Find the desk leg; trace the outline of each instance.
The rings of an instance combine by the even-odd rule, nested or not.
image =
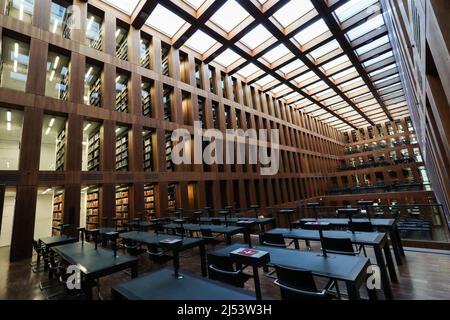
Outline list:
[[[350,281],[347,281],[346,284],[347,291],[349,298],[349,300],[360,300],[360,296],[358,288],[357,288],[355,283]]]
[[[387,300],[392,300],[393,298],[389,279],[383,255],[380,247],[375,245],[374,249],[378,266],[380,269],[381,275],[381,279],[385,296]]]
[[[253,273],[254,277],[255,289],[256,299],[258,300],[262,300],[262,296],[261,292],[259,276],[258,267],[253,266]]]
[[[231,236],[228,232],[225,236],[226,240],[226,244],[229,245],[231,244]]]
[[[385,245],[384,245],[383,249],[387,264],[390,276],[392,282],[398,283],[398,279],[397,277],[395,268],[392,256],[389,245],[390,244],[386,241]]]
[[[247,244],[251,244],[251,242],[250,229],[248,228],[247,227],[244,233],[244,239]]]
[[[389,233],[390,237],[390,238],[394,252],[395,257],[397,265],[399,265],[399,266],[403,264],[402,260],[401,255],[399,244],[399,240],[397,237],[396,231],[391,229]]]
[[[300,249],[299,240],[297,239],[294,240],[295,249],[299,250]]]
[[[403,246],[401,239],[400,233],[397,225],[395,225],[394,228],[394,232],[396,236],[398,246],[400,253],[404,258],[405,254]]]
[[[178,250],[174,250],[173,253],[174,257],[173,258],[173,264],[175,276],[175,278],[179,278],[179,266],[180,268],[179,254]]]
[[[202,276],[205,277],[207,276],[207,270],[206,253],[206,249],[204,244],[203,243],[199,245],[200,249],[200,256],[201,264]]]

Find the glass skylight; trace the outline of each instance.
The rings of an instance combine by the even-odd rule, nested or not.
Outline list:
[[[372,8],[371,6],[376,3],[378,3],[378,0],[351,0],[340,7],[334,12],[341,23],[361,12],[364,10],[370,10],[369,14],[372,14],[376,8]]]
[[[192,7],[197,10],[198,9],[204,4],[206,0],[182,0],[187,3]]]
[[[358,55],[362,55],[383,45],[389,42],[389,38],[387,35],[383,37],[373,41],[366,45],[356,50],[356,51]]]
[[[140,0],[125,0],[127,1],[119,0],[102,0],[105,2],[111,5],[128,14],[131,15],[138,4]]]
[[[249,13],[245,10],[234,0],[229,0],[211,17],[211,21],[220,27],[226,32],[228,33],[238,26],[241,23],[249,16]]]
[[[352,41],[366,34],[379,28],[384,25],[384,21],[383,16],[380,14],[369,20],[363,24],[351,30],[347,33],[348,38],[349,37],[350,41]]]
[[[276,12],[273,16],[285,29],[287,27],[307,13],[314,8],[310,0],[292,0]]]
[[[296,35],[293,37],[302,45],[304,45],[317,37],[321,35],[329,30],[326,24],[323,20],[324,19],[321,19],[316,22],[310,26],[300,32]]]
[[[194,33],[194,34],[185,44],[185,45],[198,52],[202,54],[203,54],[214,45],[218,42],[200,30],[199,30]]]
[[[265,86],[270,83],[276,80],[273,76],[269,75],[268,75],[256,82],[255,83],[260,86],[262,87]]]
[[[272,93],[276,95],[289,88],[287,85],[283,84],[271,90]]]
[[[300,60],[295,60],[295,61],[281,68],[280,67],[280,71],[284,73],[285,76],[290,73],[304,66],[304,63]]]
[[[263,59],[267,61],[267,62],[271,64],[275,62],[281,58],[291,53],[290,51],[285,45],[281,44],[270,51],[263,55]]]
[[[186,22],[178,16],[162,6],[158,4],[148,19],[146,23],[150,26],[156,29],[169,37],[173,37],[182,27]]]
[[[241,75],[242,77],[246,78],[256,73],[257,72],[261,70],[252,63],[251,63],[249,64],[237,72],[237,74]]]
[[[214,61],[220,64],[225,67],[227,67],[234,63],[235,62],[240,58],[242,58],[240,56],[230,49],[228,49],[225,51],[217,57],[216,57]]]
[[[241,40],[242,43],[250,49],[253,50],[271,38],[271,34],[263,25],[259,25],[244,36]]]
[[[316,60],[325,55],[339,48],[341,48],[340,47],[339,43],[335,40],[333,40],[311,52],[310,55]]]
[[[368,67],[379,62],[380,62],[393,56],[393,52],[391,51],[377,57],[367,61],[364,63],[363,64],[364,67]]]

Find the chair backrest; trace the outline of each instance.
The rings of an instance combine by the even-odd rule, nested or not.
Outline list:
[[[203,238],[214,238],[211,229],[201,229],[200,232],[201,230],[201,234]]]
[[[352,221],[350,222],[349,223],[349,228],[351,231],[360,232],[374,232],[374,228],[371,222],[358,222]]]
[[[351,240],[348,238],[333,238],[323,237],[322,242],[322,246],[327,252],[331,253],[349,255],[355,255],[355,253]]]
[[[41,253],[39,244],[38,243],[36,240],[33,240],[32,245],[33,243],[33,248],[36,253],[39,254]]]
[[[283,300],[314,300],[318,299],[320,300],[329,298],[325,291],[319,292],[312,274],[311,271],[299,269],[292,269],[277,264],[275,267],[277,275],[277,279],[274,283],[280,287],[281,295]]]
[[[235,269],[234,265],[230,257],[226,256],[208,255],[208,273],[210,279],[226,283],[238,287],[243,287],[245,282],[242,272],[242,270]]]
[[[261,244],[263,245],[277,247],[281,247],[286,248],[286,246],[284,238],[282,234],[277,234],[263,233],[265,234],[261,234]]]

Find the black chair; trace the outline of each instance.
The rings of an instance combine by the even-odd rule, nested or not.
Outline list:
[[[207,244],[216,245],[222,242],[222,241],[217,238],[220,237],[220,234],[214,236],[211,230],[212,229],[200,229],[201,235],[201,237]]]
[[[360,254],[360,251],[358,250],[355,251],[352,243],[350,239],[348,238],[335,238],[323,237],[322,240],[322,245],[323,249],[325,249],[327,253],[337,254],[344,255],[356,256]]]
[[[269,246],[274,247],[285,248],[287,247],[285,241],[285,240],[282,234],[281,234],[262,233],[264,234],[260,234],[260,241],[261,245]],[[293,243],[291,241],[291,243],[289,245]]]
[[[152,243],[154,244],[147,244],[147,252],[149,255],[149,259],[154,262],[158,264],[162,264],[172,259],[173,257],[169,255],[165,254],[168,252],[158,247],[157,243]]]
[[[349,229],[353,232],[373,232],[375,231],[373,226],[371,222],[370,221],[366,222],[358,222],[352,221],[350,222],[349,223]],[[364,245],[360,245],[358,250],[361,251],[362,248],[365,257],[367,257],[367,255],[366,250]]]
[[[45,253],[45,246],[41,243],[35,240],[33,240],[32,245],[33,245],[33,249],[37,256],[35,261],[30,263],[33,272],[36,273],[43,271],[44,271],[44,266],[43,264],[41,265],[42,260]]]
[[[225,283],[238,287],[243,288],[245,283],[251,278],[251,276],[243,272],[243,268],[237,268],[234,264],[229,256],[224,256],[208,255],[208,270],[209,278],[213,280],[219,281]]]
[[[282,300],[331,300],[335,298],[341,299],[339,289],[334,280],[330,280],[326,286],[322,290],[318,290],[316,283],[312,274],[310,271],[298,269],[293,269],[278,265],[275,266],[277,278],[273,283],[280,288]],[[334,286],[336,293],[330,291]]]

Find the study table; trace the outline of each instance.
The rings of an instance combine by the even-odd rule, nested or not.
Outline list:
[[[388,233],[391,241],[394,253],[396,259],[397,265],[403,265],[402,259],[405,255],[396,220],[388,218],[371,218],[370,220],[367,218],[352,218],[352,221],[357,222],[371,222],[374,227],[379,231]],[[298,227],[304,223],[311,222],[325,222],[330,223],[334,226],[339,227],[348,227],[349,223],[349,218],[320,218],[317,220],[313,218],[305,218],[296,221],[292,223],[293,226]]]
[[[266,225],[271,225],[273,229],[276,225],[276,219],[274,218],[265,218],[245,217],[231,217],[233,218],[228,218],[226,219],[229,224],[237,225],[240,221],[251,221],[255,223],[259,226],[260,231],[265,231],[266,229]],[[222,224],[226,222],[224,217],[203,217],[199,219],[201,223],[212,223],[213,220],[220,220]]]
[[[183,228],[191,233],[191,236],[195,232],[199,232],[203,229],[209,229],[213,233],[218,234],[222,234],[225,236],[227,244],[231,244],[231,239],[233,235],[240,234],[244,235],[245,242],[250,243],[251,239],[250,237],[250,233],[249,229],[245,227],[233,226],[212,225],[194,224],[184,224],[182,225],[178,223],[173,223],[169,224],[162,225],[164,229],[171,230],[174,232],[182,226]]]
[[[128,269],[131,269],[131,277],[133,278],[137,277],[138,271],[138,261],[136,258],[122,255],[118,255],[114,256],[114,251],[109,249],[101,248],[99,245],[96,249],[95,245],[85,242],[78,242],[54,247],[51,249],[69,264],[78,266],[83,276],[82,290],[85,292],[86,297],[88,300],[92,299],[92,285],[94,280],[114,273]]]
[[[115,300],[255,300],[254,294],[245,290],[197,276],[187,272],[183,272],[182,278],[177,279],[174,275],[174,271],[169,268],[165,268],[158,271],[150,273],[124,283],[116,284],[112,289],[112,298]]]
[[[62,236],[53,236],[49,237],[41,238],[39,240],[44,246],[44,248],[47,255],[52,247],[72,243],[79,241],[75,238],[70,236],[64,235],[60,235]],[[44,263],[44,270],[47,271],[48,267],[47,263]]]
[[[131,231],[133,232],[122,233],[119,237],[123,239],[127,239],[138,243],[147,244],[154,244],[159,245],[161,241],[168,239],[181,239],[183,243],[179,246],[175,246],[169,249],[173,252],[174,268],[179,268],[179,252],[191,249],[199,246],[200,253],[202,276],[207,277],[206,254],[205,244],[203,239],[199,238],[182,237],[164,234],[148,233],[150,232]]]
[[[316,276],[343,281],[346,285],[348,294],[350,299],[355,300],[360,299],[359,289],[365,285],[367,274],[367,269],[370,265],[369,259],[364,257],[360,257],[330,254],[326,257],[316,252],[309,252],[291,249],[280,248],[265,246],[253,246],[253,249],[268,252],[270,255],[270,261],[268,266],[281,265],[291,268],[309,270]],[[208,254],[208,256],[212,255],[219,256],[230,256],[230,253],[241,248],[246,248],[246,244],[235,244],[214,251]],[[372,299],[376,298],[375,292],[369,290],[369,297]]]
[[[382,284],[385,294],[388,299],[392,299],[392,292],[386,267],[385,259],[386,260],[390,277],[393,282],[398,282],[398,280],[394,264],[387,239],[387,235],[385,233],[377,232],[357,232],[353,233],[349,231],[323,231],[323,236],[331,238],[347,238],[354,244],[368,246],[372,246],[375,252],[378,267],[380,268]],[[299,247],[298,240],[313,241],[320,241],[320,236],[319,231],[315,230],[295,229],[284,229],[280,228],[269,231],[268,234],[282,234],[284,238],[295,240],[295,245],[298,250]]]

